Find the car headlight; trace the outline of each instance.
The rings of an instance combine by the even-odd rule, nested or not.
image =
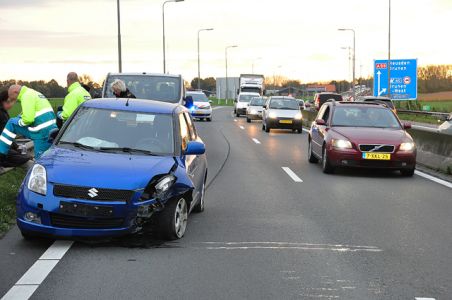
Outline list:
[[[400,151],[411,151],[415,148],[415,144],[412,142],[405,142],[407,143],[402,143],[399,148]]]
[[[352,146],[351,142],[347,140],[337,139],[333,139],[332,141],[332,145],[334,148],[343,149],[351,149],[352,147]]]
[[[157,194],[160,194],[164,193],[169,190],[169,189],[174,183],[176,179],[176,177],[175,176],[170,174],[160,179],[155,186],[155,190]]]
[[[272,118],[273,119],[277,117],[276,113],[272,112],[269,113],[269,118]]]
[[[297,113],[294,118],[296,120],[301,120],[302,118],[302,114],[301,113]]]
[[[42,195],[46,195],[47,187],[47,183],[46,170],[42,165],[36,164],[33,167],[28,180],[27,186],[29,190]]]

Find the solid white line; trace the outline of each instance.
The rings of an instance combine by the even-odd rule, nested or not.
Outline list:
[[[419,297],[415,297],[415,300],[435,300],[435,298],[431,298]]]
[[[45,253],[40,257],[40,260],[58,260],[62,259],[62,258],[70,248],[71,247],[73,242],[72,241],[60,240],[56,240],[53,245],[47,249]]]
[[[447,187],[452,188],[452,183],[449,182],[438,178],[422,172],[417,170],[416,169],[415,174],[424,178],[432,181]]]
[[[303,180],[296,175],[290,168],[286,167],[282,167],[283,170],[296,182],[303,182]]]
[[[50,273],[71,247],[73,243],[72,241],[55,241],[42,255],[1,299],[1,300],[20,299],[29,299],[40,285]]]
[[[239,125],[240,129],[244,130],[245,129],[244,126],[240,126]]]
[[[256,138],[252,138],[253,141],[257,144],[261,144],[261,142],[257,139]]]
[[[234,119],[234,122],[238,122],[238,120],[236,119]]]
[[[58,264],[59,260],[37,260],[23,276],[17,281],[16,285],[28,285],[33,284],[40,285],[56,265]]]

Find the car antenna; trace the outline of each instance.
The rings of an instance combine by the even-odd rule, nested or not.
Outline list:
[[[125,106],[128,107],[129,106],[129,102],[130,98],[127,98],[127,100]]]

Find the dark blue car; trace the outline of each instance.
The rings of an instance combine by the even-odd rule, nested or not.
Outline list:
[[[150,220],[167,239],[179,239],[185,234],[189,212],[203,212],[207,170],[204,143],[197,134],[188,110],[180,105],[144,100],[98,99],[83,103],[60,131],[50,134],[55,143],[35,164],[26,177],[20,189],[17,204],[17,223],[25,238],[41,235],[56,237],[94,237],[123,235],[136,232]]]

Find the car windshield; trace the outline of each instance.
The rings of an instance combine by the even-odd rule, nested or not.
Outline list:
[[[108,150],[112,151],[117,150],[140,151],[160,155],[171,155],[174,151],[173,128],[172,116],[168,114],[159,114],[123,111],[115,111],[104,109],[82,107],[77,113],[68,125],[66,129],[57,144],[68,144],[96,150]]]
[[[238,101],[241,102],[249,102],[254,98],[257,96],[255,95],[240,95]]]
[[[194,102],[208,102],[209,100],[205,94],[203,93],[188,93],[185,95],[192,97]]]
[[[399,129],[400,125],[397,119],[393,113],[388,109],[383,108],[379,107],[372,107],[370,104],[369,107],[338,107],[334,110],[332,122],[332,126],[351,127],[364,127],[387,128],[395,128]]]
[[[299,105],[297,100],[288,98],[277,98],[271,100],[269,108],[272,109],[280,109],[293,110],[297,110],[299,109]]]
[[[135,97],[141,99],[148,99],[166,102],[175,103],[179,102],[181,97],[180,92],[181,89],[180,84],[180,78],[176,77],[145,75],[116,75],[112,76],[108,76],[106,83],[106,93],[105,97],[110,98],[116,98],[110,87],[113,82],[117,79],[119,79],[125,82],[126,86]]]
[[[257,98],[253,98],[250,102],[250,106],[263,106],[265,102],[265,99],[261,97]]]

